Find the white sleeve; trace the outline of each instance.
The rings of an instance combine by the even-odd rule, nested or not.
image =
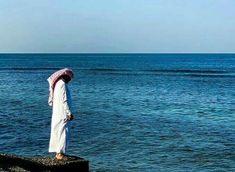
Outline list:
[[[63,103],[64,109],[66,113],[66,116],[70,116],[71,115],[71,111],[69,107],[68,102],[66,90],[66,88],[65,84],[63,84],[62,89],[62,97],[63,101],[62,99]]]

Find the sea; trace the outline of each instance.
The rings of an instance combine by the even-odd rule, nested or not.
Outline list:
[[[47,79],[54,71],[67,67],[71,68],[75,75],[69,86],[73,102],[75,118],[72,123],[70,143],[68,149],[68,154],[82,157],[89,160],[90,171],[105,172],[143,172],[178,172],[191,171],[216,172],[235,171],[235,54],[137,54],[0,54],[0,152],[28,156],[40,155],[54,157],[48,151],[52,108],[48,106],[48,84]]]

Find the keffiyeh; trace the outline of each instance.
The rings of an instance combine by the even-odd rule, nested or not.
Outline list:
[[[71,79],[73,76],[73,72],[72,70],[68,68],[63,68],[65,69],[62,69],[58,71],[57,71],[50,76],[47,80],[49,83],[49,95],[48,102],[49,106],[52,106],[53,104],[53,98],[55,85],[58,80],[61,76],[66,75],[70,77]]]

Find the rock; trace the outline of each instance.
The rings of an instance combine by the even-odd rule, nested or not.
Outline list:
[[[9,171],[18,172],[39,171],[49,171],[47,172],[54,171],[69,171],[84,172],[88,172],[89,170],[89,161],[85,160],[85,159],[74,156],[71,156],[70,160],[66,161],[62,160],[58,161],[53,158],[49,157],[38,156],[32,157],[22,157],[14,155],[6,154],[0,154],[0,171],[4,171],[8,172]]]

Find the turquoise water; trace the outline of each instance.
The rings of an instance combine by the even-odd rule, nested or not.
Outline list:
[[[0,71],[1,75],[0,82],[0,152],[13,153],[23,155],[51,155],[47,152],[49,139],[51,110],[47,104],[48,92],[48,84],[46,80],[49,75],[56,70],[65,67],[71,67],[75,73],[75,77],[70,86],[75,112],[75,119],[73,125],[68,153],[81,156],[90,160],[91,171],[217,171],[235,171],[235,54],[229,54],[27,54],[0,54]]]

